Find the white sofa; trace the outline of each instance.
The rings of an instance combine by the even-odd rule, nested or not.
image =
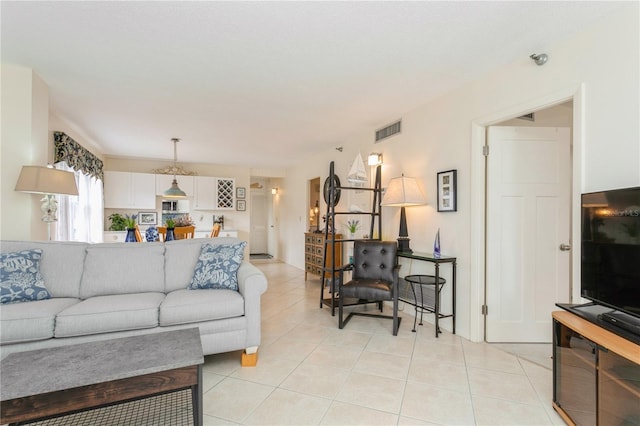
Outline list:
[[[188,289],[203,244],[235,244],[241,241],[234,238],[180,240],[163,243],[114,243],[94,244],[67,242],[1,241],[0,252],[5,253],[41,248],[40,272],[51,298],[44,300],[0,304],[0,350],[2,359],[9,353],[119,337],[123,337],[197,326],[200,331],[204,355],[245,349],[245,354],[255,354],[260,343],[261,333],[260,299],[267,287],[267,281],[263,273],[247,261],[243,261],[238,270],[238,291],[223,289]]]

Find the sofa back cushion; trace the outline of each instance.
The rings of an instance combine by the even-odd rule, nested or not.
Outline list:
[[[216,245],[221,244],[233,245],[243,241],[237,238],[222,237],[216,238],[208,238],[188,239],[169,241],[165,243],[166,250],[165,255],[165,275],[166,283],[165,294],[173,291],[187,288],[192,280],[195,268],[201,253],[201,249],[204,244]]]
[[[40,273],[47,289],[53,297],[65,297],[80,298],[80,286],[86,250],[89,244],[80,242],[26,241],[1,241],[0,246],[0,252],[5,253],[34,249],[42,249],[42,255],[40,262]]]
[[[84,299],[95,296],[150,292],[164,292],[164,245],[153,243],[104,243],[87,246],[87,250],[80,289],[80,297]]]

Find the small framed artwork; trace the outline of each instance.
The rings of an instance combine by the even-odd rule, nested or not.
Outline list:
[[[138,224],[141,225],[156,225],[157,223],[157,212],[138,212]]]
[[[237,200],[237,203],[236,210],[241,211],[245,211],[246,209],[246,200]]]
[[[457,211],[457,169],[437,173],[437,212],[453,212]]]
[[[236,198],[240,199],[244,199],[246,196],[246,188],[242,187],[237,187],[236,190]]]

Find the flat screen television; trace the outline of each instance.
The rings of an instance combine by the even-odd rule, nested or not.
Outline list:
[[[581,296],[594,302],[640,318],[640,187],[633,187],[582,194],[581,283]]]

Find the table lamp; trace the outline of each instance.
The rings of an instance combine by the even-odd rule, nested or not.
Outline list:
[[[381,205],[386,206],[401,206],[401,212],[398,242],[398,252],[412,252],[410,247],[407,228],[405,206],[411,206],[422,205],[426,204],[426,199],[415,178],[405,177],[403,174],[401,177],[393,178],[386,189],[382,200]]]
[[[79,195],[74,173],[47,167],[33,166],[23,166],[14,190],[21,192],[41,194],[45,195],[41,200],[41,209],[43,213],[41,220],[47,223],[48,239],[51,240],[50,227],[50,223],[57,221],[57,200],[54,194],[67,195]]]

